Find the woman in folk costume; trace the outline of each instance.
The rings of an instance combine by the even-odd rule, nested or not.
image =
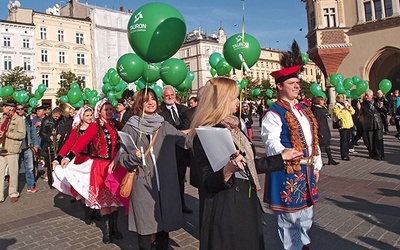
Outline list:
[[[90,185],[88,198],[86,202],[89,207],[99,209],[104,221],[103,243],[110,243],[112,237],[116,239],[122,239],[122,235],[118,230],[117,226],[118,210],[123,205],[117,196],[113,195],[107,187],[105,183],[108,173],[108,168],[117,154],[119,148],[118,135],[113,123],[113,117],[114,109],[111,103],[108,99],[104,98],[96,104],[95,111],[95,121],[89,125],[84,134],[76,142],[62,162],[63,168],[90,144],[90,158],[93,160],[90,174]]]
[[[264,249],[264,245],[261,218],[261,206],[256,192],[261,189],[257,173],[275,171],[284,168],[284,160],[298,157],[301,153],[290,149],[278,155],[255,162],[253,149],[250,141],[240,129],[240,119],[233,114],[239,105],[239,90],[235,81],[224,77],[216,77],[208,81],[205,85],[191,125],[190,137],[193,141],[194,160],[191,166],[191,171],[196,171],[199,177],[200,215],[201,219],[200,249]],[[228,128],[233,142],[241,154],[237,153],[231,157],[221,169],[214,172],[202,143],[194,129],[200,126]]]
[[[84,134],[89,124],[93,122],[93,108],[88,105],[84,105],[84,106],[80,108],[78,112],[75,116],[72,124],[72,128],[67,139],[52,164],[54,170],[53,174],[54,175],[54,181],[53,186],[59,190],[64,193],[72,196],[77,199],[81,199],[83,206],[84,204],[85,218],[85,223],[89,225],[93,223],[96,213],[94,209],[92,211],[89,206],[85,206],[85,200],[69,183],[65,183],[66,178],[64,178],[62,170],[56,168],[74,145],[79,138]],[[90,159],[89,145],[87,145],[75,158],[74,164],[81,164],[85,162]],[[90,168],[88,168],[89,171],[85,172],[79,171],[78,175],[84,174],[90,177]],[[82,180],[84,178],[80,177],[78,178]]]
[[[169,232],[180,229],[184,224],[176,162],[175,145],[185,147],[186,136],[183,132],[178,130],[169,123],[165,121],[163,117],[158,114],[158,100],[154,91],[150,89],[144,89],[135,94],[135,102],[133,108],[133,115],[124,126],[123,131],[129,134],[139,149],[144,150],[131,151],[121,150],[119,161],[128,171],[136,171],[136,176],[134,177],[133,190],[130,198],[130,202],[128,220],[129,230],[138,233],[138,237],[139,249],[151,249],[155,244],[158,249],[168,249],[169,245]]]

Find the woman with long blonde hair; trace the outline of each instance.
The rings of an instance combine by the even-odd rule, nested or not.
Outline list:
[[[254,158],[254,151],[250,141],[240,129],[239,118],[234,113],[239,104],[239,90],[235,80],[223,77],[217,77],[208,81],[205,85],[191,125],[190,137],[192,141],[194,158],[191,164],[191,171],[195,171],[199,179],[200,216],[201,220],[200,237],[200,249],[264,249],[264,244],[261,223],[261,208],[256,192],[261,189],[256,170],[264,170],[272,165],[284,168],[283,159],[292,158],[302,153],[285,150],[282,155],[273,156],[262,162],[263,169],[256,169]],[[194,130],[200,126],[227,128],[231,134],[232,140],[240,153],[236,153],[219,171],[214,172],[208,159],[202,144]]]

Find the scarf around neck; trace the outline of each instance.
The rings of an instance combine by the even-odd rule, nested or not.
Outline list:
[[[135,131],[141,132],[146,135],[149,135],[154,133],[157,129],[161,127],[162,123],[164,120],[164,118],[158,114],[154,114],[153,116],[146,116],[148,115],[140,116],[133,115],[128,121],[126,125],[132,126]]]
[[[233,141],[237,147],[239,147],[242,152],[245,152],[245,159],[256,188],[257,191],[261,190],[261,187],[259,181],[258,176],[255,165],[254,159],[254,155],[249,141],[242,131],[240,130],[239,126],[240,122],[238,117],[232,115],[225,118],[221,121],[221,125],[222,124],[230,131]]]

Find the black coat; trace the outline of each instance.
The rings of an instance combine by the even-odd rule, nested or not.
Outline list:
[[[200,202],[201,233],[200,240],[200,249],[234,249],[264,249],[263,233],[261,223],[261,208],[254,185],[251,185],[249,181],[235,178],[234,175],[228,182],[224,182],[223,169],[214,172],[198,137],[196,135],[193,141],[194,162],[191,171],[197,171],[200,178],[199,196]],[[285,165],[280,154],[267,158],[263,158],[256,162],[257,171],[264,173],[276,170],[282,170]],[[249,188],[251,189],[249,198]]]
[[[330,145],[331,135],[327,117],[328,112],[327,112],[326,108],[323,107],[318,105],[318,106],[312,105],[311,109],[318,123],[318,130],[319,146],[322,147],[328,146]]]
[[[373,104],[368,101],[363,101],[361,104],[361,109],[360,109],[363,120],[363,124],[364,128],[365,131],[378,130],[382,130],[383,128],[383,123],[381,117],[381,113],[386,113],[387,111],[385,107],[379,108],[377,99],[374,99],[374,100]]]

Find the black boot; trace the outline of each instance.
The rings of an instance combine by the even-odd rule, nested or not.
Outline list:
[[[89,225],[93,224],[93,220],[91,214],[91,208],[84,205],[82,206],[84,206],[84,210],[85,216],[84,220],[87,225]]]
[[[107,244],[111,242],[110,225],[110,216],[109,214],[101,216],[104,223],[103,238],[102,240],[104,244]]]
[[[110,219],[111,235],[116,239],[122,239],[123,237],[122,233],[119,232],[117,223],[118,221],[118,211],[115,211],[111,213]]]
[[[100,213],[100,210],[98,209],[92,209],[91,207],[90,212],[90,214],[93,221],[95,220],[100,221],[102,221],[102,217]]]
[[[326,152],[329,160],[328,161],[327,165],[338,165],[339,163],[333,160],[333,159],[330,146],[326,146],[325,149]]]
[[[164,231],[163,231],[156,233],[156,249],[159,250],[168,250],[169,248],[169,233]]]
[[[152,249],[152,240],[151,235],[142,235],[138,234],[138,239],[139,249],[142,250],[147,250]]]

